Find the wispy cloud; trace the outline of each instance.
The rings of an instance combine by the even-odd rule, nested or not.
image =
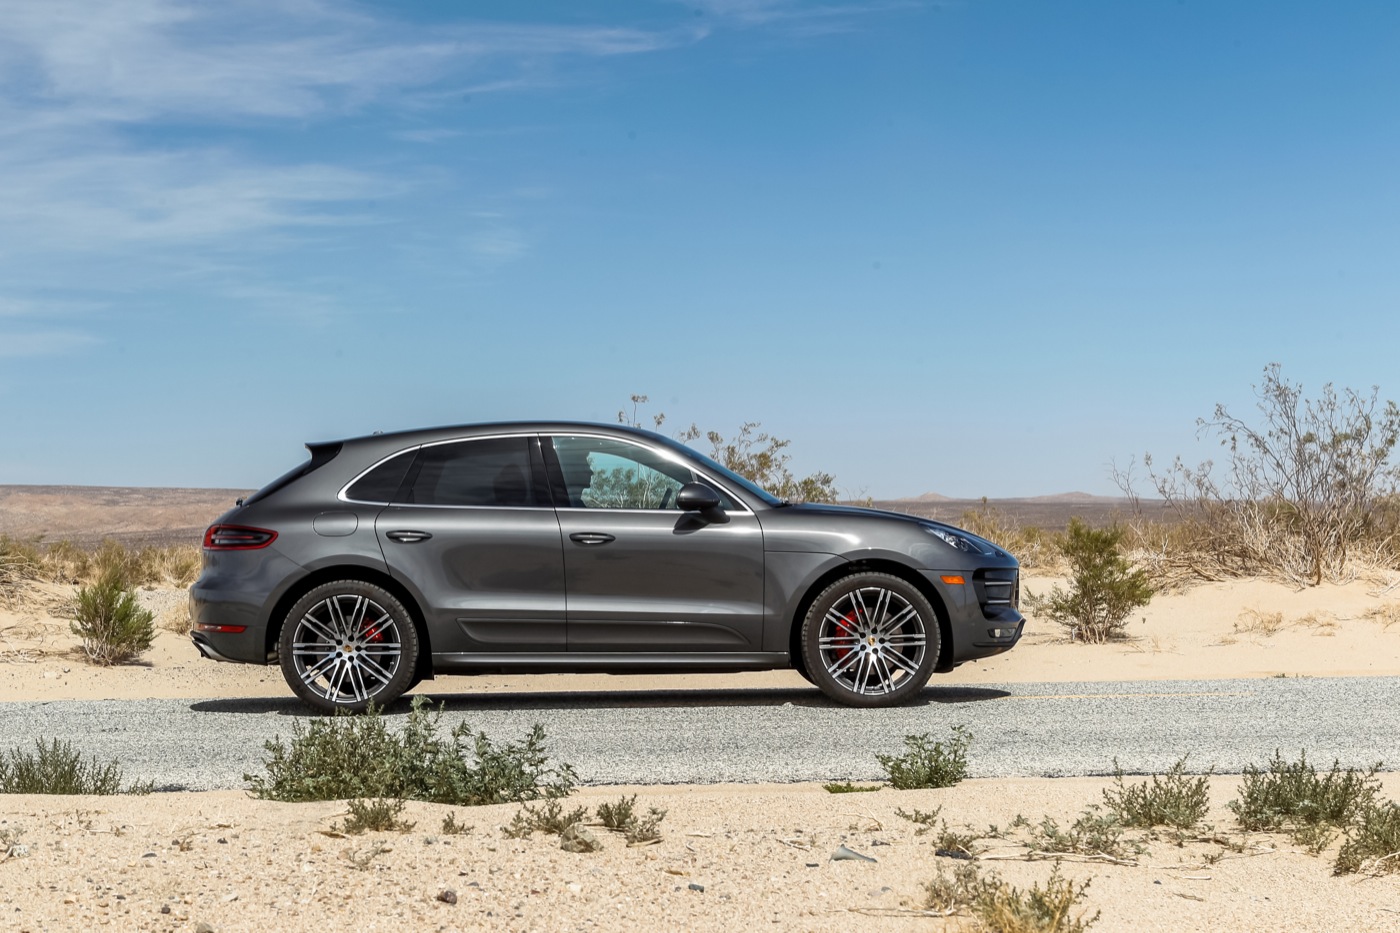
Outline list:
[[[63,355],[92,346],[98,342],[96,336],[80,331],[59,330],[25,333],[13,333],[0,331],[0,358],[21,358]]]
[[[779,28],[788,33],[807,36],[843,32],[859,27],[860,21],[873,15],[903,9],[913,9],[928,6],[932,0],[881,0],[863,3],[814,4],[800,0],[675,0],[723,23],[743,28],[760,27]]]

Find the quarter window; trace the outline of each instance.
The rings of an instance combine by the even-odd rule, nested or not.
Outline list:
[[[417,452],[416,450],[410,450],[392,457],[374,468],[357,480],[346,490],[345,497],[352,501],[375,503],[388,503],[393,501],[400,488]]]
[[[417,467],[408,492],[402,501],[414,504],[460,506],[527,507],[548,504],[538,501],[532,480],[529,446],[530,438],[522,436],[465,441],[422,448]]]

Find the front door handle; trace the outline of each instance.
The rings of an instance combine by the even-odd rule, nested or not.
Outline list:
[[[413,530],[396,530],[387,532],[386,537],[394,541],[401,543],[417,543],[430,539],[432,535],[426,532]]]
[[[570,540],[582,545],[601,545],[615,540],[614,536],[606,533],[583,532],[569,534]]]

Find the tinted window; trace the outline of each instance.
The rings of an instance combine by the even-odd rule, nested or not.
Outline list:
[[[389,502],[393,501],[416,454],[416,449],[395,456],[374,468],[350,486],[345,493],[347,499],[363,502]]]
[[[530,437],[514,437],[477,440],[425,447],[420,452],[417,474],[404,501],[416,504],[471,506],[532,506],[549,504],[537,500],[532,484],[529,448]]]
[[[683,484],[702,479],[685,465],[648,448],[607,438],[562,436],[550,439],[560,467],[569,505],[578,508],[676,509],[676,495]],[[721,493],[722,506],[729,508],[732,503]]]

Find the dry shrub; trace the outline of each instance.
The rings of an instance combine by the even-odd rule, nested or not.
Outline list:
[[[1234,632],[1242,634],[1260,635],[1265,637],[1272,636],[1287,626],[1282,612],[1264,612],[1254,609],[1247,609],[1241,612],[1234,626]]]
[[[1060,536],[1035,526],[1024,526],[1001,510],[987,506],[985,499],[981,508],[965,510],[959,520],[960,526],[975,535],[993,543],[1015,556],[1020,562],[1022,569],[1053,573],[1062,571],[1067,566],[1058,548]]]
[[[39,562],[34,548],[0,535],[0,603],[13,604],[17,601],[25,584],[40,577]]]
[[[92,663],[102,666],[120,664],[132,660],[151,647],[154,637],[151,613],[139,606],[134,596],[126,587],[118,569],[109,569],[97,582],[79,591],[73,620],[70,626],[73,633],[81,637],[83,650]]]
[[[1364,617],[1382,625],[1383,629],[1387,630],[1393,625],[1400,623],[1400,603],[1387,603],[1366,611]]]
[[[1316,585],[1325,580],[1348,580],[1360,573],[1400,565],[1400,470],[1390,456],[1400,438],[1400,411],[1393,401],[1381,404],[1375,387],[1366,395],[1325,385],[1317,399],[1305,398],[1299,385],[1285,381],[1277,364],[1269,365],[1256,391],[1260,419],[1253,424],[1231,414],[1225,406],[1217,405],[1211,419],[1198,419],[1199,432],[1217,437],[1225,452],[1225,468],[1218,475],[1211,460],[1192,468],[1177,457],[1165,471],[1154,471],[1151,455],[1143,459],[1156,492],[1183,521],[1170,557],[1164,552],[1162,572],[1190,580],[1214,580],[1245,576],[1272,576],[1301,585]],[[1136,499],[1130,470],[1114,475],[1122,489]]]

